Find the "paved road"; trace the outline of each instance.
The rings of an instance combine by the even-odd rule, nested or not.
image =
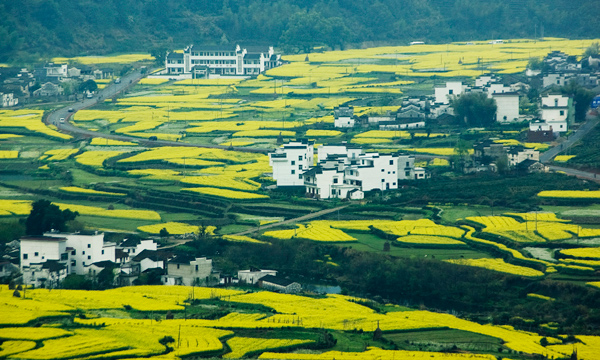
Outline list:
[[[112,83],[100,91],[92,98],[87,98],[55,111],[49,114],[46,120],[47,123],[56,125],[59,130],[68,133],[86,137],[97,137],[123,141],[135,142],[145,146],[173,146],[186,147],[209,148],[222,149],[229,150],[230,146],[214,145],[207,144],[199,145],[173,141],[159,140],[152,140],[124,135],[111,134],[87,130],[78,127],[71,124],[68,120],[78,111],[93,106],[102,101],[112,98],[123,91],[132,86],[144,76],[138,69],[121,78],[121,84]],[[237,151],[259,153],[269,153],[269,149],[233,147],[233,150]],[[65,118],[65,122],[61,123],[60,118]],[[67,111],[70,107],[74,110],[71,112]]]
[[[593,181],[600,182],[600,174],[599,174],[592,172],[585,171],[569,168],[551,165],[550,164],[549,169],[556,172],[563,172],[569,175],[584,179]]]
[[[290,224],[307,220],[311,219],[335,212],[344,209],[350,205],[345,205],[330,209],[326,209],[291,219],[280,222],[254,228],[241,232],[232,235],[240,236],[250,234],[258,231],[287,224]]]
[[[550,161],[558,154],[572,146],[573,144],[581,139],[595,127],[599,123],[598,119],[589,119],[582,125],[564,141],[560,144],[548,150],[540,155],[540,161],[545,163]]]

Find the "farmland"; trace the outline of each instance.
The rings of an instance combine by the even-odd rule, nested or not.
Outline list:
[[[48,323],[50,327],[33,327],[13,328],[7,323],[0,328],[0,338],[6,340],[1,347],[5,355],[16,354],[18,358],[43,359],[68,359],[95,356],[99,358],[118,356],[130,358],[154,356],[167,352],[173,358],[194,354],[205,357],[221,355],[225,358],[239,358],[251,354],[264,358],[316,359],[327,358],[335,352],[337,358],[378,358],[382,356],[401,356],[413,358],[458,359],[462,358],[493,359],[492,355],[503,350],[520,359],[522,354],[545,354],[559,358],[571,354],[560,338],[547,338],[549,346],[540,345],[541,336],[531,332],[518,331],[509,326],[483,325],[460,319],[452,315],[411,309],[382,314],[355,302],[361,299],[335,295],[318,298],[262,292],[245,293],[238,291],[194,288],[194,296],[199,302],[189,303],[192,287],[147,286],[105,291],[84,291],[62,290],[50,293],[46,290],[27,290],[27,297],[11,301],[11,291],[1,291],[3,313],[10,307],[22,311],[37,307],[37,317],[60,316]],[[374,332],[378,322],[385,336],[396,341],[399,331],[420,331],[420,337],[434,339],[440,329],[457,331],[444,342],[480,349],[464,355],[443,353],[432,349],[417,351],[408,349],[392,351],[385,341],[374,341],[374,347],[361,353],[330,350],[335,344],[323,342],[323,333],[332,334],[336,337],[350,336],[358,329],[365,332]],[[201,313],[210,309],[210,302],[242,311],[250,308],[243,304],[265,306],[276,310],[278,314],[232,312],[213,320],[185,318],[187,313]],[[123,308],[123,302],[140,311],[153,311],[153,319],[132,318],[133,312]],[[494,351],[476,344],[484,339],[501,339],[503,343],[494,342]],[[280,353],[290,349],[312,348],[320,343],[318,350],[307,353]],[[67,324],[63,319],[76,311],[81,314],[68,322],[68,330],[61,328]],[[92,309],[103,309],[109,316],[97,317]],[[589,352],[595,347],[594,337],[588,337]],[[158,340],[170,335],[172,342],[162,343]],[[164,319],[167,310],[175,315],[173,319]],[[62,315],[55,315],[54,310],[62,310]],[[115,302],[115,290],[120,297]]]
[[[464,176],[452,171],[458,140],[492,137],[497,142],[545,150],[549,145],[525,142],[526,127],[461,130],[451,126],[397,131],[366,127],[334,129],[332,112],[335,105],[353,105],[356,116],[385,115],[402,107],[402,97],[429,94],[444,80],[472,81],[473,77],[488,71],[518,77],[531,57],[543,56],[554,48],[578,57],[591,41],[552,39],[536,42],[522,39],[493,45],[483,42],[362,49],[285,56],[289,63],[251,79],[203,79],[173,80],[153,74],[132,85],[127,94],[76,112],[68,122],[93,133],[92,137],[75,137],[43,122],[52,105],[0,111],[0,225],[17,228],[30,212],[32,202],[44,197],[61,208],[78,212],[77,229],[102,231],[114,242],[135,233],[171,245],[173,253],[211,257],[224,275],[251,267],[273,268],[292,280],[339,286],[344,295],[284,295],[243,288],[130,287],[101,291],[28,289],[22,298],[13,298],[7,288],[1,290],[0,357],[41,359],[162,358],[196,357],[322,359],[343,358],[526,359],[530,354],[558,358],[569,357],[574,340],[561,334],[576,336],[589,354],[598,349],[594,323],[600,262],[598,186],[557,174]],[[364,202],[306,200],[302,191],[274,188],[267,153],[289,139],[309,138],[317,144],[361,143],[369,151],[410,153],[433,174],[432,181],[402,183],[402,190],[368,194]],[[145,56],[73,59],[82,63],[147,61]],[[103,138],[111,134],[129,136],[128,141]],[[383,332],[383,340],[372,340],[378,325]],[[570,155],[554,161],[570,163],[579,158]],[[174,141],[169,145],[152,139]]]

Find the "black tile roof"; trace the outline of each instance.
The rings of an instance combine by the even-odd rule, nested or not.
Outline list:
[[[292,281],[282,278],[270,275],[268,275],[261,278],[260,281],[274,284],[286,287],[294,283],[294,281]]]

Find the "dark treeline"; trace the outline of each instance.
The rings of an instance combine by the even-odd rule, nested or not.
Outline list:
[[[458,311],[464,316],[482,322],[492,321],[499,324],[509,324],[522,328],[533,330],[538,325],[550,322],[559,322],[559,333],[600,334],[600,302],[599,291],[593,288],[556,281],[528,279],[473,267],[453,265],[436,259],[401,259],[382,254],[361,252],[352,249],[350,244],[346,247],[303,241],[274,241],[272,245],[262,245],[226,242],[219,239],[207,239],[190,243],[177,249],[185,253],[213,257],[216,265],[225,273],[247,268],[251,266],[279,270],[282,276],[288,276],[302,283],[322,282],[339,284],[349,294],[373,298],[383,303],[392,302],[448,311]],[[556,301],[544,301],[527,297],[528,292],[554,297]],[[328,254],[339,267],[314,260],[324,259]],[[545,331],[541,328],[534,331]]]
[[[5,0],[0,3],[0,62],[17,58],[32,60],[40,56],[93,54],[129,51],[149,51],[153,49],[179,48],[190,43],[229,43],[272,44],[290,51],[307,49],[319,45],[336,47],[382,44],[405,44],[411,41],[443,42],[480,39],[533,37],[537,35],[582,38],[600,37],[600,2],[593,0],[572,1],[568,0],[509,0],[500,2],[491,0],[238,0],[108,0],[102,1],[80,0]]]

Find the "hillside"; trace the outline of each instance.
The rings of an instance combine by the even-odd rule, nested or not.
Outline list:
[[[0,61],[10,62],[15,59],[35,61],[41,56],[96,54],[130,51],[149,51],[153,49],[179,48],[192,42],[221,43],[229,42],[266,43],[277,45],[289,51],[307,49],[313,46],[323,45],[342,47],[350,45],[391,43],[400,44],[416,40],[435,42],[479,39],[532,37],[542,35],[575,38],[600,36],[600,2],[589,0],[576,2],[565,0],[509,0],[502,2],[487,0],[405,0],[351,1],[343,0],[321,1],[279,0],[275,1],[255,0],[150,0],[146,1],[124,0],[91,1],[87,0],[7,0],[0,3],[0,16],[3,20],[0,26]]]

